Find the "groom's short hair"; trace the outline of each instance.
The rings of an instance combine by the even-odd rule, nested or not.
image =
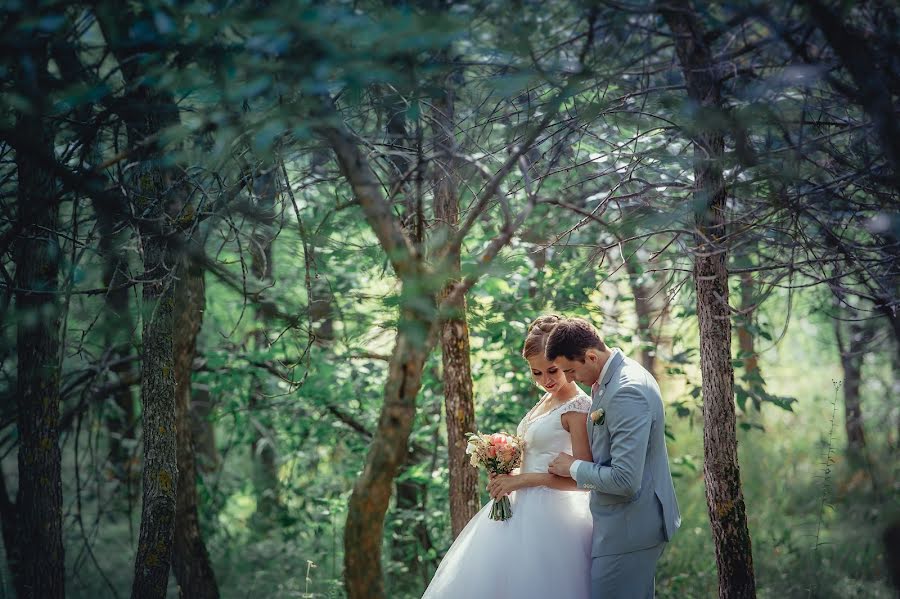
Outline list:
[[[586,320],[579,318],[566,318],[558,323],[548,337],[545,350],[545,357],[551,362],[561,356],[569,360],[575,360],[583,362],[586,351],[593,348],[602,351],[606,351],[606,346],[594,326]]]

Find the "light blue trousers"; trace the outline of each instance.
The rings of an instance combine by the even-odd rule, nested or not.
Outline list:
[[[629,553],[596,557],[592,558],[591,573],[591,599],[653,599],[655,594],[655,571],[657,562],[667,543],[661,543],[653,547]]]

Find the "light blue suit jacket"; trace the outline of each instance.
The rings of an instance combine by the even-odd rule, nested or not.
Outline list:
[[[604,422],[595,424],[588,416],[587,425],[593,461],[578,464],[574,477],[580,488],[591,490],[590,507],[594,522],[592,548],[592,557],[627,553],[649,548],[671,539],[681,523],[681,519],[669,466],[664,431],[664,410],[658,385],[653,376],[638,363],[615,351],[601,382],[593,388],[591,412],[604,409]]]

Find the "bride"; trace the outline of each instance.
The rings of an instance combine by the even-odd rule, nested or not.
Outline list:
[[[560,452],[572,453],[577,459],[591,460],[585,415],[590,411],[591,399],[544,357],[545,343],[559,316],[541,316],[531,325],[522,354],[529,364],[535,383],[547,392],[518,424],[517,434],[525,439],[525,454],[519,473],[491,477],[488,490],[494,499],[509,495],[513,514],[510,520],[496,521],[489,518],[490,502],[474,516],[448,550],[422,599],[463,599],[473,597],[490,597],[494,599],[543,599],[551,597],[586,599],[590,596],[590,580],[592,523],[588,494],[577,489],[573,480],[548,473],[548,464]]]

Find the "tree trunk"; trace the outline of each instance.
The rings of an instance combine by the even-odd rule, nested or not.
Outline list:
[[[543,270],[546,266],[548,253],[546,248],[533,249],[529,254],[533,264],[533,275],[529,278],[528,295],[531,298],[535,298],[540,290],[539,279]]]
[[[177,324],[174,343],[176,388],[178,477],[173,564],[173,568],[182,596],[202,599],[219,597],[219,593],[213,569],[201,535],[198,511],[197,478],[191,420],[191,379],[197,339],[201,326],[205,304],[205,287],[202,270],[187,260],[181,262],[179,278],[176,287]]]
[[[401,513],[405,512],[410,514],[409,518],[401,517],[401,525],[412,530],[406,531],[401,531],[401,536],[406,542],[393,542],[392,547],[392,557],[395,561],[410,564],[419,569],[419,574],[426,586],[430,577],[430,565],[431,561],[426,558],[428,551],[434,548],[424,516],[423,509],[425,496],[427,492],[425,485],[413,480],[403,480],[397,482],[396,503],[396,510]],[[411,466],[429,456],[410,454],[407,465]],[[405,540],[411,537],[412,543]]]
[[[195,462],[198,470],[204,473],[217,471],[221,464],[221,457],[217,449],[216,442],[215,429],[210,419],[213,409],[213,403],[208,386],[204,385],[192,385],[191,420],[192,437],[195,453]]]
[[[415,401],[421,382],[423,367],[430,349],[428,340],[430,323],[417,315],[408,298],[407,305],[402,307],[395,346],[392,353],[379,422],[366,459],[365,467],[355,483],[349,502],[344,538],[345,554],[345,584],[349,599],[381,599],[386,597],[381,565],[384,519],[397,473],[406,460],[408,442],[415,417]],[[419,297],[418,302],[427,302],[427,297]]]
[[[629,277],[629,282],[634,298],[637,321],[638,335],[641,346],[641,364],[650,374],[655,374],[655,360],[657,353],[657,345],[658,339],[654,339],[653,324],[658,312],[654,305],[653,298],[656,290],[649,287],[640,281],[642,271],[636,254],[632,253],[625,260],[625,267]]]
[[[22,561],[19,549],[18,530],[19,518],[16,512],[16,505],[12,500],[6,487],[6,476],[0,467],[0,529],[3,535],[3,548],[5,552],[6,561],[12,580],[14,588],[18,589],[22,588],[22,570],[21,565]],[[7,588],[6,581],[1,581],[0,586],[0,593],[5,593]]]
[[[129,89],[122,110],[129,146],[137,149],[126,186],[135,215],[140,218],[139,234],[143,252],[141,404],[142,408],[143,462],[142,473],[142,512],[132,591],[132,599],[164,598],[167,590],[173,546],[178,474],[176,428],[175,372],[173,338],[175,293],[172,269],[178,260],[169,247],[171,229],[168,211],[174,198],[171,174],[161,163],[160,149],[146,140],[157,135],[166,127],[179,122],[178,108],[171,97],[146,86],[142,69],[148,68],[144,51],[127,40],[133,21],[141,17],[113,3],[102,3],[96,7],[98,22],[110,48],[117,60]]]
[[[413,163],[409,156],[415,150],[421,150],[421,141],[408,133],[406,114],[407,104],[401,93],[392,90],[383,99],[387,111],[386,120],[386,135],[391,152],[386,156],[392,167],[390,174],[390,194],[402,196],[403,211],[400,220],[401,226],[410,237],[417,238],[422,227],[419,216],[421,185],[411,185],[409,180]],[[396,561],[415,564],[427,585],[429,567],[427,561],[422,558],[432,545],[424,512],[424,499],[428,493],[426,485],[412,478],[397,481],[395,509],[405,530],[392,536],[390,549],[392,558]],[[428,457],[411,451],[402,469],[408,469]],[[315,319],[322,311],[320,302],[310,302],[310,318]],[[418,184],[422,163],[416,163],[416,180]]]
[[[726,227],[726,193],[722,170],[724,142],[721,132],[705,130],[701,128],[691,137],[694,144],[694,201],[697,206],[697,246],[694,269],[699,322],[704,425],[704,473],[709,517],[715,546],[720,599],[756,597],[751,544],[741,483],[737,448],[733,366],[731,360],[731,321],[725,239]],[[714,110],[722,108],[718,70],[704,36],[701,23],[688,0],[671,0],[657,4],[660,12],[675,36],[675,47],[684,75],[690,99],[702,108]]]
[[[120,361],[127,353],[132,345],[132,323],[129,311],[129,290],[125,286],[128,278],[126,272],[127,262],[118,247],[119,243],[116,237],[116,230],[121,224],[119,212],[111,213],[104,207],[95,202],[100,234],[100,251],[104,260],[103,282],[108,291],[104,295],[105,309],[104,337],[109,353],[108,360],[116,364],[110,370],[121,379],[130,375],[132,367],[130,362]],[[134,398],[130,386],[122,385],[110,394],[115,408],[106,418],[110,441],[109,454],[112,469],[116,477],[128,485],[130,496],[131,482],[136,470],[133,458],[136,416]]]
[[[863,325],[859,322],[851,321],[848,327],[849,338],[845,341],[842,331],[842,322],[838,319],[834,320],[835,333],[844,377],[843,384],[843,393],[845,412],[845,427],[847,438],[847,455],[852,460],[859,460],[863,455],[866,445],[862,415],[860,391],[863,361],[866,353],[865,332]]]
[[[42,168],[23,153],[16,152],[18,215],[22,230],[14,253],[17,327],[17,407],[19,484],[16,503],[18,520],[19,573],[17,595],[20,599],[35,598],[45,599],[64,596],[64,550],[62,540],[62,510],[61,457],[59,445],[60,386],[60,311],[57,297],[60,250],[57,235],[59,209],[54,181],[47,169]],[[19,65],[18,82],[30,101],[33,110],[16,116],[16,134],[21,138],[31,140],[50,156],[54,151],[54,135],[42,114],[43,96],[48,88],[46,39],[30,45]]]
[[[18,530],[18,518],[15,505],[11,499],[6,484],[6,477],[0,467],[0,526],[8,569],[11,575],[14,589],[20,590],[23,586],[21,562],[19,543],[17,538]],[[7,588],[4,580],[0,585],[0,592],[5,593]]]
[[[142,231],[141,237],[144,246],[142,372],[141,380],[142,426],[144,446],[142,480],[143,489],[141,524],[132,593],[133,598],[161,598],[165,596],[168,580],[176,511],[177,460],[176,421],[173,333],[175,296],[170,266],[174,261],[168,250],[167,237],[156,232]],[[164,222],[162,195],[166,185],[159,170],[152,166],[141,174],[139,193],[152,203],[147,211],[149,218],[158,222]]]
[[[391,163],[390,178],[390,196],[401,196],[403,209],[400,218],[400,225],[409,237],[420,240],[423,228],[421,216],[421,182],[422,164],[420,160],[414,163],[410,156],[414,151],[421,156],[421,139],[410,135],[407,125],[407,101],[399,91],[392,90],[383,97],[383,104],[386,110],[386,135],[390,150],[386,158]],[[412,478],[397,481],[395,511],[399,513],[400,523],[406,530],[392,536],[390,551],[394,561],[413,563],[417,566],[427,585],[429,567],[427,561],[421,558],[432,545],[424,512],[424,499],[427,495],[427,485]],[[411,451],[401,469],[408,469],[428,457]],[[310,303],[311,318],[315,317],[319,311],[317,303]],[[409,182],[413,174],[410,170],[415,163],[415,186]]]
[[[274,435],[269,429],[259,407],[264,403],[266,395],[264,381],[254,376],[249,406],[254,428],[254,436],[251,447],[251,458],[254,470],[253,479],[257,500],[256,513],[263,523],[270,523],[273,516],[277,515],[280,506],[277,458]],[[251,243],[251,272],[258,281],[268,285],[273,281],[273,250],[274,236],[272,228],[275,215],[274,209],[278,193],[275,174],[271,171],[258,173],[254,180],[253,192],[256,197],[258,222],[254,228]],[[269,343],[266,332],[269,316],[264,307],[258,311],[259,325],[253,334],[255,351],[261,353],[268,351]]]
[[[889,386],[890,392],[890,396],[896,397],[900,397],[900,357],[897,356],[900,351],[900,340],[895,340],[895,352],[892,361],[892,367],[893,379]],[[894,415],[895,421],[892,426],[894,434],[896,435],[893,450],[900,453],[900,410],[895,410]]]
[[[415,416],[415,401],[421,382],[422,368],[435,339],[432,327],[437,312],[436,297],[444,282],[439,274],[431,272],[421,259],[421,248],[409,239],[382,193],[380,182],[348,131],[343,126],[319,125],[316,130],[335,151],[342,174],[350,185],[365,217],[401,283],[397,339],[390,361],[380,419],[361,474],[357,480],[350,498],[344,538],[345,550],[345,585],[349,599],[366,598],[379,599],[385,596],[381,567],[381,550],[384,519],[396,474],[406,459],[408,442]],[[532,203],[518,215],[516,222],[505,227],[481,255],[482,264],[488,264],[506,244],[531,211]],[[515,150],[483,191],[483,198],[490,198],[521,152]],[[485,202],[480,201],[472,209],[473,216],[482,213]],[[534,134],[523,147],[533,144]],[[549,117],[545,117],[542,126],[546,126]],[[330,111],[331,107],[326,104],[323,108]]]
[[[741,273],[741,298],[742,322],[738,327],[739,350],[743,359],[745,378],[751,381],[758,381],[760,377],[758,361],[758,357],[755,352],[755,345],[754,338],[747,325],[752,322],[752,312],[751,307],[754,301],[754,285],[751,272]]]
[[[441,341],[448,450],[450,508],[452,533],[454,540],[480,508],[478,488],[478,472],[471,465],[466,454],[467,439],[465,435],[476,430],[465,296],[460,296],[459,301],[449,307],[450,313],[441,322]],[[441,162],[435,170],[434,213],[439,225],[446,228],[451,238],[455,233],[459,222],[459,202],[457,185],[455,180],[457,167],[454,157],[455,145],[455,117],[453,92],[448,84],[433,101],[435,150]],[[447,258],[446,270],[458,274],[460,270],[460,256],[455,252]],[[438,299],[439,305],[459,278],[451,277]]]

